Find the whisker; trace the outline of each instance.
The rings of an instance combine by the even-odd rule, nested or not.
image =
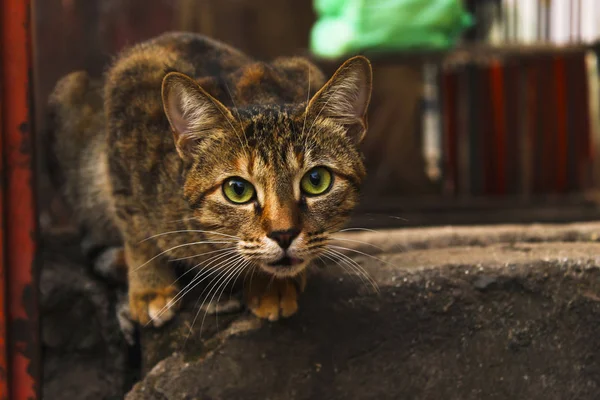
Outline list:
[[[236,260],[236,257],[240,257],[237,253],[232,256],[229,252],[228,254],[219,256],[219,260],[222,260],[212,268],[209,268],[210,264],[205,266],[202,270],[197,273],[194,277],[178,294],[173,300],[173,304],[177,301],[177,297],[182,298],[188,293],[196,287],[207,278],[222,269],[227,267],[222,267],[223,265]],[[229,256],[227,259],[223,260],[222,259],[227,256]],[[218,260],[214,260],[212,263],[216,262]]]
[[[242,256],[238,254],[237,257],[234,257],[227,260],[223,263],[218,264],[222,265],[225,263],[231,263],[218,269],[224,273],[237,265],[239,262],[243,260]],[[222,275],[217,275],[210,281],[200,294],[199,297],[200,299],[202,296],[210,286],[210,285],[217,277]],[[197,307],[197,302],[196,305]]]
[[[242,283],[242,287],[244,287],[247,279],[248,278],[248,274],[254,271],[254,269],[258,266],[255,264],[251,264],[251,268],[247,270],[246,275],[245,273],[244,279]],[[242,290],[243,292],[243,289]]]
[[[341,259],[347,260],[349,266],[353,266],[355,270],[363,275],[369,282],[377,293],[380,293],[379,287],[377,283],[365,269],[355,260],[342,253],[337,252],[333,250],[334,254],[339,255]]]
[[[405,218],[398,216],[385,214],[379,213],[367,213],[364,215],[371,216],[377,216],[400,220],[404,222],[409,222],[409,220]]]
[[[353,239],[341,238],[336,237],[332,236],[331,238],[332,240],[345,241],[358,243],[368,245],[373,247],[379,250],[384,251],[384,249],[380,247],[370,243],[363,241]]]
[[[242,295],[243,297],[244,286],[249,273],[254,271],[254,269],[258,266],[250,260],[249,268],[246,269],[246,273],[244,274],[244,278],[242,282]],[[234,286],[236,282],[234,282],[231,289],[230,294],[230,298],[232,295],[232,293]]]
[[[236,264],[238,266],[232,271],[231,271],[226,279],[215,291],[209,302],[207,307],[211,305],[214,298],[219,288],[222,288],[220,293],[215,303],[216,307],[218,307],[221,297],[224,291],[231,280],[235,277],[235,282],[239,276],[247,266],[249,264],[249,260],[245,260],[240,263]],[[206,311],[201,324],[200,331],[201,333],[207,313]],[[217,311],[215,315],[217,328],[218,331],[218,310],[214,310]]]
[[[169,260],[169,262],[172,262],[184,260],[198,257],[206,255],[224,251],[238,248],[235,246],[232,247],[229,247],[222,249],[215,250],[190,256],[172,259]]]
[[[251,273],[249,286],[251,287],[252,286],[252,282],[254,274],[258,268],[259,267],[255,264],[254,268],[252,269],[252,273]]]
[[[367,286],[367,282],[373,289],[376,293],[380,293],[379,287],[377,283],[363,267],[354,260],[340,253],[329,253],[329,254],[337,256],[339,260],[349,267],[356,275],[360,277],[361,281]]]
[[[180,275],[180,277],[176,279],[173,283],[176,283],[186,275],[191,272],[201,267],[203,263],[210,263],[202,269],[204,269],[208,268],[211,264],[228,256],[236,252],[234,248],[230,248],[230,250],[222,254],[219,254],[201,262],[190,268],[187,268],[187,271],[186,271]]]
[[[357,280],[364,285],[368,289],[372,288],[376,293],[379,293],[379,289],[378,286],[364,270],[365,269],[357,268],[342,257],[334,253],[330,253],[328,254],[324,254],[328,259],[333,261],[337,265],[352,279]]]
[[[332,259],[341,267],[345,266],[348,268],[343,268],[349,272],[351,271],[354,273],[349,275],[358,277],[365,286],[369,284],[378,292],[379,290],[376,283],[372,279],[369,275],[359,264],[358,267],[354,264],[350,262],[340,253],[336,253],[330,250],[326,252],[330,257]],[[354,260],[349,259],[353,262]],[[350,271],[348,271],[349,267]]]
[[[214,292],[208,304],[209,305],[211,304],[216,294],[221,287],[225,288],[227,284],[236,273],[244,268],[246,262],[243,258],[239,258],[241,259],[235,261],[235,264],[231,265],[220,275],[218,277],[217,281],[211,286],[207,286],[207,288],[210,287],[210,289],[199,308],[189,330],[188,334],[184,343],[188,340],[197,319],[206,301],[214,289]],[[206,316],[208,312],[206,310],[201,324],[200,331],[201,332],[203,327]],[[197,301],[195,306],[196,308],[201,297]],[[200,295],[200,296],[206,291],[206,287]],[[212,283],[216,279],[213,279]]]
[[[203,270],[198,272],[194,278],[183,288],[176,294],[174,298],[170,301],[159,311],[158,316],[159,317],[170,308],[179,301],[188,293],[210,276],[217,272],[221,270],[220,266],[235,259],[235,257],[240,255],[233,254],[235,255],[226,254],[230,256],[229,258],[221,262],[214,267],[214,269],[209,269],[207,265]],[[223,258],[224,255],[220,255],[216,257],[220,257]]]
[[[239,278],[239,275],[238,275],[232,284],[232,285],[230,293],[230,297],[231,297],[233,289],[236,283],[238,278]],[[252,263],[251,259],[250,261],[249,259],[247,265],[251,265]],[[247,276],[248,270],[247,268],[245,276]],[[240,274],[241,276],[241,273]]]
[[[361,251],[344,247],[340,246],[329,245],[329,247],[337,249],[349,251],[360,254],[366,256],[393,267],[397,267],[395,265],[390,263],[375,256],[365,253]]]
[[[193,320],[190,326],[188,333],[184,342],[184,347],[193,330],[196,321],[199,315],[202,310],[202,306],[210,294],[217,285],[235,266],[240,260],[236,260],[234,265],[229,265],[223,269],[220,274],[216,275],[207,285],[204,289],[199,296],[198,300],[193,307],[198,309]],[[198,303],[208,288],[209,290],[200,307],[198,307]]]
[[[322,253],[317,255],[316,256],[316,260],[317,260],[324,264],[325,265],[327,265],[326,259],[325,261],[322,257],[325,255]]]
[[[231,243],[233,242],[213,241],[202,241],[200,242],[195,242],[183,244],[175,246],[172,247],[160,253],[136,268],[136,269],[133,270],[136,271],[143,267],[154,260],[170,251],[180,248],[188,246],[203,244],[214,244]]]
[[[376,230],[365,228],[361,228],[356,227],[352,228],[347,228],[339,230],[338,232],[358,231],[364,231],[376,233],[381,233],[381,232]]]
[[[355,273],[350,273],[345,265],[340,264],[339,258],[335,258],[331,255],[325,252],[318,256],[319,259],[327,265],[327,262],[322,259],[321,257],[325,257],[327,260],[332,261],[337,265],[342,268],[342,270],[352,277],[354,278],[359,277],[360,277],[362,282],[365,283],[362,277]]]

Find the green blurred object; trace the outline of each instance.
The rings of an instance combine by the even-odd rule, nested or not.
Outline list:
[[[382,51],[396,51],[409,49],[430,50],[440,50],[452,47],[463,30],[472,24],[471,15],[466,12],[460,0],[313,0],[318,19],[311,32],[311,49],[317,56],[328,58],[336,58],[359,51],[371,50]]]

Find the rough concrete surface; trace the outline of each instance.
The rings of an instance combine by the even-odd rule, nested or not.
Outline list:
[[[141,329],[142,379],[125,395],[128,400],[214,399],[596,399],[600,390],[600,255],[600,224],[590,224],[410,229],[375,232],[348,232],[339,235],[339,246],[350,247],[346,252],[376,281],[379,292],[335,264],[316,268],[300,301],[300,311],[292,318],[271,323],[260,321],[243,311],[218,317],[198,315],[193,297],[175,320],[161,329]],[[69,379],[61,380],[57,371],[45,380],[45,389],[65,388],[64,395],[44,398],[120,398],[133,371],[127,366],[114,315],[105,310],[112,305],[109,290],[91,277],[61,284],[52,279],[59,261],[55,260],[41,285],[53,283],[54,294],[45,294],[44,341],[52,356],[45,365],[55,363],[54,372],[66,367]],[[59,290],[79,291],[83,303],[90,307],[82,318],[82,332],[89,330],[90,314],[103,329],[94,329],[96,339],[78,340],[95,344],[71,347],[65,336],[51,333],[65,324],[63,309],[54,305]],[[112,393],[98,391],[96,397],[69,397],[67,389],[83,390],[86,378],[101,390],[100,378],[117,389]],[[88,365],[81,362],[70,368],[72,361],[87,357]],[[55,349],[73,349],[62,358]],[[83,333],[71,333],[71,337],[86,338]]]
[[[117,323],[114,310],[117,293],[114,288],[90,274],[85,260],[80,254],[76,237],[72,234],[45,235],[43,243],[43,267],[40,278],[40,297],[43,356],[43,396],[44,400],[63,399],[91,400],[122,398],[132,376],[132,372],[127,369],[127,347]]]
[[[245,312],[220,319],[221,333],[215,334],[214,318],[208,316],[200,335],[197,324],[187,340],[196,311],[188,310],[162,331],[147,329],[142,336],[143,361],[148,373],[127,396],[127,400],[148,399],[539,399],[596,399],[600,390],[600,340],[600,285],[598,223],[567,226],[515,226],[480,228],[441,228],[345,234],[339,244],[353,249],[354,258],[378,284],[379,294],[333,265],[318,270],[302,296],[298,315],[275,323],[257,321]]]

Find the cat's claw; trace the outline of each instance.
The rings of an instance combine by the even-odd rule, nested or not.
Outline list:
[[[180,301],[174,301],[175,297],[178,292],[177,288],[171,287],[166,288],[146,290],[144,291],[130,292],[129,297],[129,308],[132,319],[143,325],[147,325],[151,323],[154,327],[160,327],[173,318],[180,305]]]

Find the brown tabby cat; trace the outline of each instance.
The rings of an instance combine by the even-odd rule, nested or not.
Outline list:
[[[345,62],[327,83],[316,66],[301,58],[281,58],[269,63],[257,62],[232,48],[202,36],[188,33],[168,33],[125,50],[108,70],[103,84],[93,83],[85,72],[74,72],[59,81],[50,99],[51,133],[55,175],[82,228],[94,246],[121,246],[128,269],[129,307],[134,320],[159,326],[172,317],[181,297],[171,260],[181,260],[197,273],[190,284],[205,283],[217,290],[243,273],[253,275],[245,281],[246,302],[255,315],[274,320],[297,312],[297,295],[304,288],[306,266],[325,250],[330,234],[340,229],[358,200],[359,185],[366,174],[358,147],[367,129],[365,116],[371,93],[371,67],[367,59],[358,56]]]

